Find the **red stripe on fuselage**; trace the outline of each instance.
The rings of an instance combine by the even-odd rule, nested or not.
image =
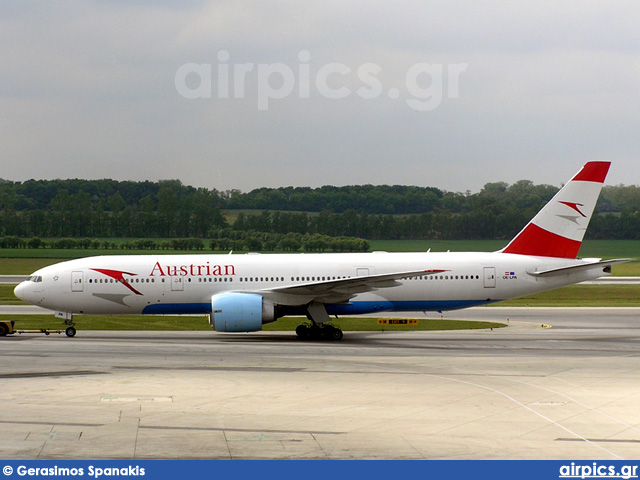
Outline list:
[[[553,233],[541,228],[531,222],[503,251],[503,253],[508,253],[535,256],[540,256],[566,258],[575,259],[582,243]]]

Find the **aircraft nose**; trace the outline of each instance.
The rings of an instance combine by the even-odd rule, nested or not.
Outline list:
[[[29,301],[27,300],[28,290],[28,282],[24,281],[23,281],[16,286],[14,290],[14,295],[21,300],[25,301]]]

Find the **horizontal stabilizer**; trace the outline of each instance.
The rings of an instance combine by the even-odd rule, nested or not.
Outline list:
[[[580,271],[584,271],[591,270],[595,268],[602,268],[603,275],[611,273],[611,266],[617,264],[625,263],[634,261],[637,259],[629,258],[605,260],[590,263],[585,263],[541,271],[531,272],[527,272],[533,276],[538,276],[542,277],[560,275],[579,272]]]

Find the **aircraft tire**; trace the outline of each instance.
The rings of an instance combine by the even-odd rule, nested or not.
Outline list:
[[[343,338],[343,334],[342,330],[331,325],[320,326],[316,325],[310,326],[303,324],[297,327],[295,331],[297,336],[302,339],[309,340],[329,340],[338,341]]]
[[[324,332],[319,326],[315,325],[314,326],[310,328],[309,337],[307,337],[313,340],[319,340],[324,338]]]
[[[9,330],[6,324],[4,323],[0,323],[0,338],[1,336],[5,336],[8,334]]]
[[[334,327],[333,331],[331,333],[331,339],[335,341],[339,341],[342,340],[343,336],[343,333],[341,329],[337,328]]]
[[[70,326],[65,331],[66,336],[69,337],[74,337],[76,334],[76,330],[74,327]]]
[[[298,337],[302,339],[308,339],[311,335],[310,328],[306,325],[302,324],[302,325],[297,326],[295,331]]]

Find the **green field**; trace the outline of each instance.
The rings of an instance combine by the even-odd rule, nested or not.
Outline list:
[[[27,275],[37,270],[46,266],[66,260],[63,258],[0,258],[0,275]]]
[[[27,304],[14,296],[13,291],[16,285],[8,284],[0,284],[0,305],[25,305]]]
[[[558,289],[512,300],[491,304],[497,308],[519,306],[530,307],[640,307],[640,285],[573,285]]]
[[[417,252],[430,250],[434,252],[450,251],[455,252],[470,251],[489,252],[499,250],[506,246],[508,240],[401,240],[379,241],[375,240],[370,242],[372,251],[379,250],[393,252]],[[640,260],[640,240],[585,240],[578,254],[582,258],[602,258],[606,259],[621,258],[635,258]],[[640,276],[640,261],[614,266],[613,274],[617,276]]]
[[[404,251],[425,251],[429,249],[433,251],[495,251],[499,250],[507,245],[508,240],[426,240],[370,240],[371,250]],[[640,257],[640,240],[584,240],[579,253],[579,257],[604,257],[617,255],[623,257]]]
[[[202,331],[211,330],[206,316],[156,316],[129,315],[125,316],[75,316],[77,330],[148,331]],[[418,330],[422,331],[501,328],[507,326],[501,323],[452,320],[430,319],[420,319],[417,325],[404,326],[400,325],[378,325],[377,318],[348,317],[333,323],[346,331],[401,331]],[[0,320],[16,320],[15,329],[49,329],[53,330],[64,329],[62,322],[52,317],[41,315],[0,315]],[[296,327],[307,320],[301,317],[286,317],[264,326],[263,331],[294,331]]]

